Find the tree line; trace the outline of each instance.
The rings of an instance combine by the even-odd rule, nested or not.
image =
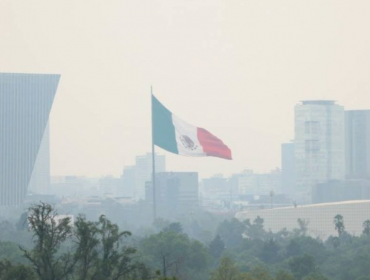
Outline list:
[[[264,228],[264,220],[259,217],[252,221],[248,220],[240,221],[234,218],[225,219],[217,225],[212,238],[207,241],[200,237],[198,241],[194,236],[201,236],[202,223],[193,221],[191,233],[186,231],[181,223],[158,220],[152,226],[158,230],[139,236],[132,235],[130,231],[122,231],[119,226],[103,215],[96,221],[89,221],[82,215],[78,216],[73,223],[69,216],[60,216],[50,204],[40,203],[30,207],[15,225],[5,222],[0,223],[0,280],[62,280],[66,279],[87,280],[163,280],[167,279],[188,280],[321,280],[329,279],[358,280],[370,280],[370,220],[364,221],[362,236],[356,237],[346,232],[344,216],[338,215],[333,218],[333,226],[338,234],[324,241],[308,235],[309,221],[298,219],[297,228],[292,231],[282,230],[274,234]]]

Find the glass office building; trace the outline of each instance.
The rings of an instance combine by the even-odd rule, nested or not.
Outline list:
[[[48,123],[49,115],[58,86],[60,75],[25,74],[0,73],[0,206],[16,206],[22,204],[27,192],[28,187],[38,154],[46,127]]]

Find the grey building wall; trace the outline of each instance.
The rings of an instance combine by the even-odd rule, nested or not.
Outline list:
[[[164,172],[156,174],[156,190],[157,212],[157,217],[173,220],[180,217],[187,217],[195,213],[199,209],[198,188],[198,173],[194,172]],[[153,196],[153,191],[151,182],[146,182],[146,200],[152,208]]]
[[[13,206],[20,205],[24,200],[43,136],[59,81],[61,75],[25,74],[0,73],[0,206]]]
[[[136,177],[135,188],[135,193],[134,195],[137,200],[145,199],[145,186],[146,182],[152,180],[152,153],[148,153],[142,156],[137,156],[135,162]],[[166,170],[166,164],[165,155],[161,155],[155,154],[155,161],[156,173],[165,172]]]
[[[288,196],[293,196],[295,192],[296,176],[295,162],[294,147],[294,143],[283,143],[281,146],[281,175],[282,189],[282,193]]]
[[[345,177],[345,131],[344,108],[333,101],[313,100],[315,101],[304,101],[295,107],[295,140],[294,138],[297,179],[295,199],[301,203],[310,203],[312,187],[328,180],[343,180]]]
[[[345,140],[346,146],[346,175],[347,179],[370,179],[370,110],[352,110],[345,112],[345,126],[346,136]]]

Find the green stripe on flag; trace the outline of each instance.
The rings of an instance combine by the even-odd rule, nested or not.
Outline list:
[[[176,137],[175,130],[172,120],[172,113],[165,107],[152,95],[152,118],[153,140],[154,144],[161,148],[173,153],[178,154],[178,150],[176,141]]]

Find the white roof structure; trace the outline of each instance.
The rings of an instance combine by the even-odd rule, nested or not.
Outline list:
[[[318,237],[322,239],[326,239],[331,235],[336,236],[337,234],[333,221],[335,216],[339,214],[343,216],[346,231],[351,234],[358,236],[362,234],[363,228],[363,222],[366,220],[370,220],[370,200],[359,200],[357,201],[349,201],[329,203],[308,205],[304,205],[295,207],[288,207],[280,208],[242,211],[236,214],[236,218],[242,221],[249,219],[252,221],[258,216],[264,219],[264,226],[267,231],[277,232],[285,228],[290,231],[298,227],[297,219],[303,219],[309,222],[308,227],[308,234],[313,237]]]

